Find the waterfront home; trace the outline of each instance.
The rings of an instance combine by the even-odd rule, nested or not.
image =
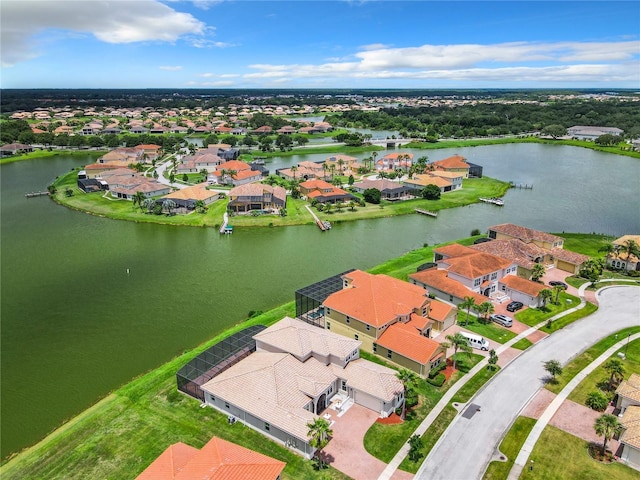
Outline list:
[[[467,162],[466,158],[459,155],[455,155],[432,163],[431,166],[433,169],[442,171],[451,172],[462,174],[464,178],[468,178],[471,165]]]
[[[200,184],[177,190],[161,197],[157,202],[161,202],[165,199],[172,199],[176,204],[178,209],[178,213],[188,213],[194,210],[197,201],[201,201],[206,205],[208,205],[219,199],[219,193],[211,190],[208,190],[204,184]]]
[[[141,192],[148,198],[165,195],[171,192],[170,187],[162,184],[154,179],[151,179],[126,168],[121,168],[110,171],[106,171],[102,173],[100,178],[108,185],[108,189],[112,197],[127,200],[132,200],[136,193]]]
[[[171,445],[138,476],[135,480],[192,480],[196,479],[217,480],[242,479],[247,480],[279,480],[286,463],[240,446],[217,437],[212,437],[200,450],[180,442]]]
[[[517,275],[526,278],[530,278],[533,272],[533,268],[536,264],[553,265],[553,258],[550,250],[544,249],[533,243],[526,243],[518,238],[513,238],[508,240],[494,240],[480,243],[470,246],[472,249],[491,254],[516,262],[518,266]]]
[[[355,403],[374,410],[382,417],[388,416],[404,403],[403,386],[393,370],[360,358],[359,353],[360,342],[308,324],[299,320],[287,317],[255,335],[256,351],[218,374],[202,386],[205,403],[252,428],[308,458],[313,456],[315,448],[311,446],[307,426],[321,415],[330,418],[333,413],[339,415]]]
[[[298,180],[306,180],[318,178],[319,179],[325,179],[328,177],[326,168],[324,168],[322,164],[309,161],[304,161],[299,163],[295,170],[293,167],[280,169],[277,170],[276,174],[287,181]]]
[[[403,184],[407,186],[411,193],[417,196],[421,195],[422,190],[429,185],[435,185],[440,189],[441,193],[452,191],[454,189],[454,185],[451,180],[438,175],[433,174],[433,172],[422,174],[416,174],[409,178],[403,180]],[[460,184],[459,183],[461,189],[461,182]]]
[[[304,196],[306,196],[308,201],[312,201],[315,200],[320,203],[327,203],[348,202],[352,200],[356,200],[356,197],[342,189],[334,186],[323,180],[316,179],[312,180],[308,180],[300,184],[300,193]]]
[[[518,301],[529,307],[536,308],[543,306],[544,301],[540,296],[540,292],[549,288],[546,285],[523,278],[516,275],[509,275],[500,279],[499,284],[499,291],[503,293],[513,301]]]
[[[207,179],[209,183],[226,184],[237,186],[259,181],[262,179],[262,173],[258,170],[252,170],[252,167],[246,162],[235,160],[231,160],[218,165],[216,170],[208,174]]]
[[[549,253],[544,257],[553,263],[547,264],[547,268],[555,268],[575,274],[579,273],[581,267],[583,263],[590,259],[588,256],[569,251],[564,249],[564,239],[555,235],[525,227],[513,224],[500,224],[488,228],[488,238],[499,240],[503,240],[518,239],[525,243],[535,245],[543,249]]]
[[[364,180],[354,183],[352,187],[357,193],[362,193],[366,190],[374,188],[380,191],[382,199],[392,201],[402,199],[406,199],[414,197],[410,193],[412,189],[401,183],[386,179],[378,179],[374,180],[364,179]]]
[[[219,166],[225,162],[225,160],[215,154],[204,151],[199,151],[194,155],[186,156],[182,158],[176,169],[176,174],[193,173],[197,173],[204,169],[208,171],[216,170]]]
[[[445,349],[431,339],[432,331],[442,331],[454,324],[457,312],[456,308],[428,298],[426,293],[422,288],[386,275],[373,275],[359,270],[355,270],[342,275],[343,288],[329,295],[322,303],[325,329],[362,342],[362,347],[365,351],[379,355],[387,361],[425,376],[445,358]]]
[[[9,144],[5,144],[0,147],[0,155],[14,155],[19,152],[32,152],[33,148],[29,145],[20,143],[13,143]]]
[[[475,303],[479,305],[488,299],[484,296],[469,289],[459,282],[448,277],[446,270],[442,270],[434,268],[419,271],[409,275],[409,279],[410,283],[420,286],[436,297],[456,305],[464,302],[466,297],[472,297]]]
[[[634,242],[635,244],[640,246],[640,235],[625,235],[612,242],[614,250],[606,256],[606,264],[612,268],[619,269],[626,271],[636,271],[640,270],[640,260],[636,254],[625,249],[630,242]]]
[[[229,193],[229,202],[227,208],[235,212],[248,212],[254,210],[278,212],[286,206],[286,190],[279,186],[271,186],[259,183],[251,183],[232,188]]]
[[[332,170],[339,172],[339,174],[343,174],[344,171],[347,170],[351,172],[357,170],[360,166],[356,157],[346,155],[338,154],[326,158],[324,162],[328,170]]]

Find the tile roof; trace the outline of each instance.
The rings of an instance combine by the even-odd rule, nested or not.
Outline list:
[[[277,348],[279,351],[288,352],[302,360],[315,353],[325,356],[331,355],[343,359],[360,348],[361,342],[317,327],[296,319],[286,317],[253,337],[257,341],[263,342]]]
[[[466,255],[471,255],[476,252],[470,247],[464,246],[457,243],[452,244],[448,245],[434,249],[434,254],[437,253],[445,256],[446,257],[458,257]]]
[[[397,182],[387,179],[378,179],[374,180],[364,179],[361,182],[354,183],[353,187],[363,189],[375,188],[381,191],[381,192],[386,191],[402,190],[406,187],[401,183]]]
[[[474,245],[469,248],[479,251],[492,254],[510,260],[527,269],[531,269],[535,263],[533,259],[543,257],[551,252],[531,243],[526,243],[519,239],[514,238],[507,240],[494,240]]]
[[[506,268],[512,265],[514,262],[488,253],[480,252],[474,250],[472,254],[463,255],[459,257],[451,257],[438,261],[439,265],[442,264],[446,265],[449,272],[456,273],[468,279],[474,279]]]
[[[172,445],[161,454],[136,480],[212,480],[276,480],[287,465],[283,462],[214,436],[201,450],[180,443]]]
[[[503,284],[512,289],[529,295],[533,297],[537,297],[541,291],[550,288],[542,284],[514,275],[508,275],[500,279],[498,283]]]
[[[204,185],[195,185],[189,187],[172,192],[164,196],[163,198],[172,198],[186,200],[206,200],[212,197],[219,195],[219,193],[211,190],[207,190]]]
[[[491,230],[520,239],[526,242],[530,242],[534,240],[542,241],[551,243],[558,242],[563,242],[562,238],[548,233],[513,224],[507,223],[489,227],[489,230]]]
[[[466,160],[466,158],[459,155],[455,155],[432,163],[434,166],[446,169],[468,169],[469,165]]]
[[[467,296],[473,297],[476,303],[479,304],[487,300],[487,298],[467,288],[459,282],[448,278],[446,270],[429,269],[409,275],[409,278],[413,279],[429,287],[430,286],[441,291],[449,294],[459,299],[463,299]]]
[[[441,345],[436,341],[420,335],[412,326],[399,322],[388,327],[376,342],[381,346],[424,365],[434,358],[441,349]]]
[[[640,406],[633,405],[627,407],[621,419],[621,422],[625,429],[623,433],[620,437],[620,442],[636,448],[640,449]]]
[[[424,331],[427,326],[431,323],[433,323],[431,320],[415,313],[410,314],[410,319],[407,324],[413,327],[420,332]]]
[[[390,153],[382,157],[381,159],[391,159],[395,160],[400,158],[401,156],[404,160],[404,158],[413,159],[413,155],[412,153],[404,152],[393,152],[395,153]]]
[[[266,184],[255,183],[241,185],[233,188],[229,192],[229,197],[246,197],[250,196],[255,197],[260,197],[267,193],[273,194],[271,195],[282,200],[286,199],[286,191],[283,187],[275,186],[273,187]]]
[[[238,172],[245,170],[250,170],[251,166],[245,162],[236,160],[231,160],[226,162],[219,165],[218,167],[218,171],[225,170],[234,170]]]
[[[577,265],[580,265],[590,259],[590,257],[586,255],[581,254],[560,248],[551,248],[551,253],[556,259]]]
[[[428,301],[425,290],[415,285],[382,274],[374,275],[358,270],[346,274],[343,278],[351,280],[350,286],[332,294],[324,301],[324,305],[372,326],[380,327],[396,320],[398,316],[408,316],[416,309],[421,309]]]
[[[424,186],[433,184],[441,188],[452,185],[452,182],[442,177],[431,174],[415,174],[412,179],[408,179],[404,180],[405,184]]]
[[[332,365],[334,372],[337,376],[346,380],[349,386],[378,398],[381,398],[387,402],[391,401],[398,393],[403,391],[403,384],[396,376],[396,371],[378,364],[361,359],[351,361],[343,370],[336,365]]]
[[[451,313],[452,311],[456,310],[456,307],[437,300],[431,300],[428,313],[428,317],[441,322],[445,320]]]
[[[331,189],[335,188],[333,185],[323,180],[317,179],[312,179],[301,183],[300,186],[309,190],[316,189]]]
[[[624,397],[640,403],[640,375],[632,373],[628,380],[621,382],[621,383],[616,390],[617,394]]]
[[[626,241],[627,241],[631,240],[640,245],[640,235],[633,235],[627,234],[611,242],[615,245],[620,246],[624,246]]]

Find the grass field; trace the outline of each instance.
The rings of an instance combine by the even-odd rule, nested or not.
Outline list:
[[[518,321],[530,326],[534,326],[562,312],[579,305],[581,300],[577,297],[564,292],[560,292],[558,304],[554,304],[550,300],[544,308],[528,308],[516,314],[515,317]]]
[[[526,468],[520,476],[520,480],[609,480],[613,479],[620,480],[638,480],[638,472],[620,463],[605,464],[595,460],[588,453],[588,442],[551,426],[546,426],[530,457],[532,469]]]
[[[498,325],[494,322],[485,323],[478,318],[472,315],[469,316],[468,323],[466,320],[466,311],[458,311],[458,324],[471,331],[502,344],[516,337],[517,335],[509,329]]]
[[[494,461],[490,463],[482,480],[506,480],[509,473],[521,448],[536,422],[535,419],[520,416],[516,418],[515,422],[505,436],[499,447],[499,451],[506,456],[506,461]]]

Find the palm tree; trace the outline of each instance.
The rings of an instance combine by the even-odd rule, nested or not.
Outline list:
[[[371,157],[372,161],[371,166],[372,164],[372,169],[375,169],[375,162],[377,155],[379,154],[375,151],[371,153]]]
[[[322,164],[323,172],[324,173],[323,178],[324,179],[326,180],[327,176],[327,172],[329,169],[329,167],[326,162]]]
[[[627,262],[631,255],[638,257],[640,257],[640,246],[632,239],[630,239],[625,241],[623,245],[619,247],[621,251],[627,254]]]
[[[451,346],[453,346],[454,350],[453,359],[454,359],[453,366],[454,371],[456,367],[456,359],[455,354],[456,356],[458,350],[466,352],[472,351],[470,347],[469,347],[467,338],[459,332],[453,335],[447,335],[445,338],[449,341]]]
[[[465,327],[468,323],[468,320],[470,312],[471,309],[476,306],[474,297],[469,296],[465,296],[467,297],[464,297],[464,301],[459,304],[458,307],[466,310]]]
[[[345,163],[343,159],[341,158],[339,158],[337,162],[341,172],[345,171],[344,170],[344,163]]]
[[[143,202],[143,207],[147,209],[148,213],[152,213],[156,205],[156,201],[155,200],[150,198],[146,198]]]
[[[296,175],[298,168],[297,166],[292,166],[290,169],[293,174],[293,179],[295,182],[296,178]]]
[[[616,416],[612,414],[604,414],[596,419],[594,426],[595,433],[599,436],[603,436],[603,440],[602,455],[604,456],[606,452],[606,447],[607,441],[611,439],[615,435],[620,434],[623,428]]]
[[[604,253],[606,257],[607,256],[615,251],[615,246],[611,243],[607,243],[598,249],[598,251]]]
[[[356,204],[354,200],[350,200],[348,204],[348,208],[349,207],[351,211],[355,211]]]
[[[205,213],[207,209],[207,208],[203,200],[196,200],[195,205],[196,210],[200,213]]]
[[[555,285],[553,288],[553,292],[555,296],[554,303],[555,304],[557,305],[559,302],[559,297],[560,293],[564,290],[564,287],[561,285]]]
[[[170,214],[174,211],[173,210],[177,207],[177,205],[174,201],[170,199],[166,199],[163,203],[163,209],[165,209],[169,215]]]
[[[331,179],[333,180],[335,175],[335,171],[336,167],[335,164],[331,164],[329,168],[331,172]]]
[[[545,266],[539,263],[536,263],[533,267],[532,269],[531,280],[537,282],[540,280],[545,273]]]
[[[606,371],[610,373],[609,385],[609,389],[612,390],[615,381],[624,377],[625,369],[622,361],[616,358],[611,358],[603,367]]]
[[[324,468],[324,463],[322,451],[329,441],[330,437],[333,435],[333,431],[331,430],[330,425],[324,418],[318,417],[312,422],[306,424],[308,431],[307,435],[310,437],[309,444],[316,449],[315,455],[317,455],[318,469]]]
[[[491,314],[495,312],[495,308],[491,302],[485,301],[479,305],[475,305],[474,309],[479,315],[485,323],[488,323],[488,319]]]
[[[553,297],[553,293],[552,291],[548,289],[543,289],[539,294],[539,295],[543,302],[543,308],[546,307],[547,303],[548,300]]]
[[[145,194],[142,191],[138,191],[134,194],[133,199],[133,207],[135,208],[136,204],[137,205],[141,208],[142,208],[142,204],[146,198]]]
[[[406,402],[407,394],[408,390],[414,386],[417,381],[417,377],[416,373],[410,370],[406,369],[402,369],[396,373],[396,377],[403,383],[404,397],[403,407],[402,414],[402,419],[404,420],[406,416]]]

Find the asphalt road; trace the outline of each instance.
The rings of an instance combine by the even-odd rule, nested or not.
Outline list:
[[[521,410],[543,385],[548,374],[542,366],[545,361],[553,359],[565,363],[603,338],[625,327],[640,325],[640,287],[608,287],[599,293],[598,298],[600,306],[597,312],[557,332],[531,347],[507,366],[471,400],[469,405],[457,416],[434,447],[414,478],[425,480],[466,480],[481,479],[499,444],[506,432]]]

